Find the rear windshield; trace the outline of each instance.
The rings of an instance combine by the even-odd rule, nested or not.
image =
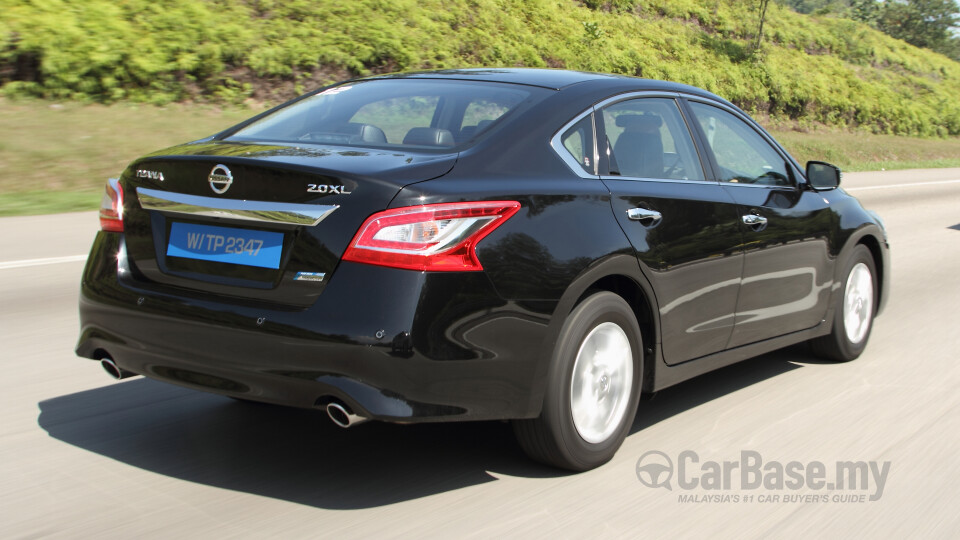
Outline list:
[[[344,84],[330,88],[281,109],[233,133],[226,140],[249,141],[264,141],[394,147],[445,148],[458,146],[476,138],[509,115],[545,97],[550,91],[539,88],[507,84],[465,81],[412,79],[382,79]]]

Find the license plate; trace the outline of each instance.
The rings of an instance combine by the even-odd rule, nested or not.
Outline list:
[[[274,269],[279,268],[283,241],[283,233],[183,223],[173,223],[168,244],[167,256],[171,256]]]

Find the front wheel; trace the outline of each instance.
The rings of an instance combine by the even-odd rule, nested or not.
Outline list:
[[[592,469],[610,460],[622,444],[632,425],[638,404],[642,377],[642,339],[635,315],[627,302],[611,292],[598,292],[580,303],[571,313],[561,331],[548,372],[547,385],[541,414],[537,419],[513,421],[514,431],[521,446],[528,455],[538,461],[562,468],[577,471]]]
[[[830,334],[811,340],[811,348],[816,355],[826,359],[838,361],[849,361],[858,358],[866,347],[872,328],[872,323],[876,311],[877,285],[875,263],[867,246],[857,245],[845,267],[843,288],[834,307],[834,323]]]

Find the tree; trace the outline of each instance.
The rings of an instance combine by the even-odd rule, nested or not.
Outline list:
[[[766,14],[770,1],[771,0],[757,0],[757,5],[759,14],[757,38],[755,46],[755,50],[759,50],[762,40],[764,23]]]
[[[885,33],[919,47],[927,48],[940,52],[945,52],[951,48],[951,41],[957,39],[950,30],[960,24],[960,7],[952,0],[892,0],[883,3],[877,21],[877,27]]]
[[[879,14],[881,4],[875,0],[850,0],[849,5],[849,16],[853,19],[875,26],[877,18]]]
[[[957,30],[960,25],[960,5],[954,0],[776,0],[780,3],[800,13],[833,14],[864,22],[891,36],[905,41],[916,46],[930,49],[960,61],[960,34]]]

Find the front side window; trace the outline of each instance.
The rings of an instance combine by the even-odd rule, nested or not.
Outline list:
[[[606,139],[600,141],[606,148],[610,164],[610,174],[628,177],[704,181],[704,174],[692,138],[676,102],[667,98],[639,98],[616,103],[603,109],[603,118]]]
[[[709,146],[719,167],[720,180],[725,182],[761,185],[787,186],[792,185],[788,175],[784,159],[770,144],[745,122],[734,115],[719,108],[696,102],[690,102],[690,106],[707,140]]]
[[[551,91],[544,89],[510,84],[436,79],[378,79],[349,83],[327,89],[283,108],[229,135],[226,140],[398,147],[455,147],[478,136],[501,119],[546,97]]]

